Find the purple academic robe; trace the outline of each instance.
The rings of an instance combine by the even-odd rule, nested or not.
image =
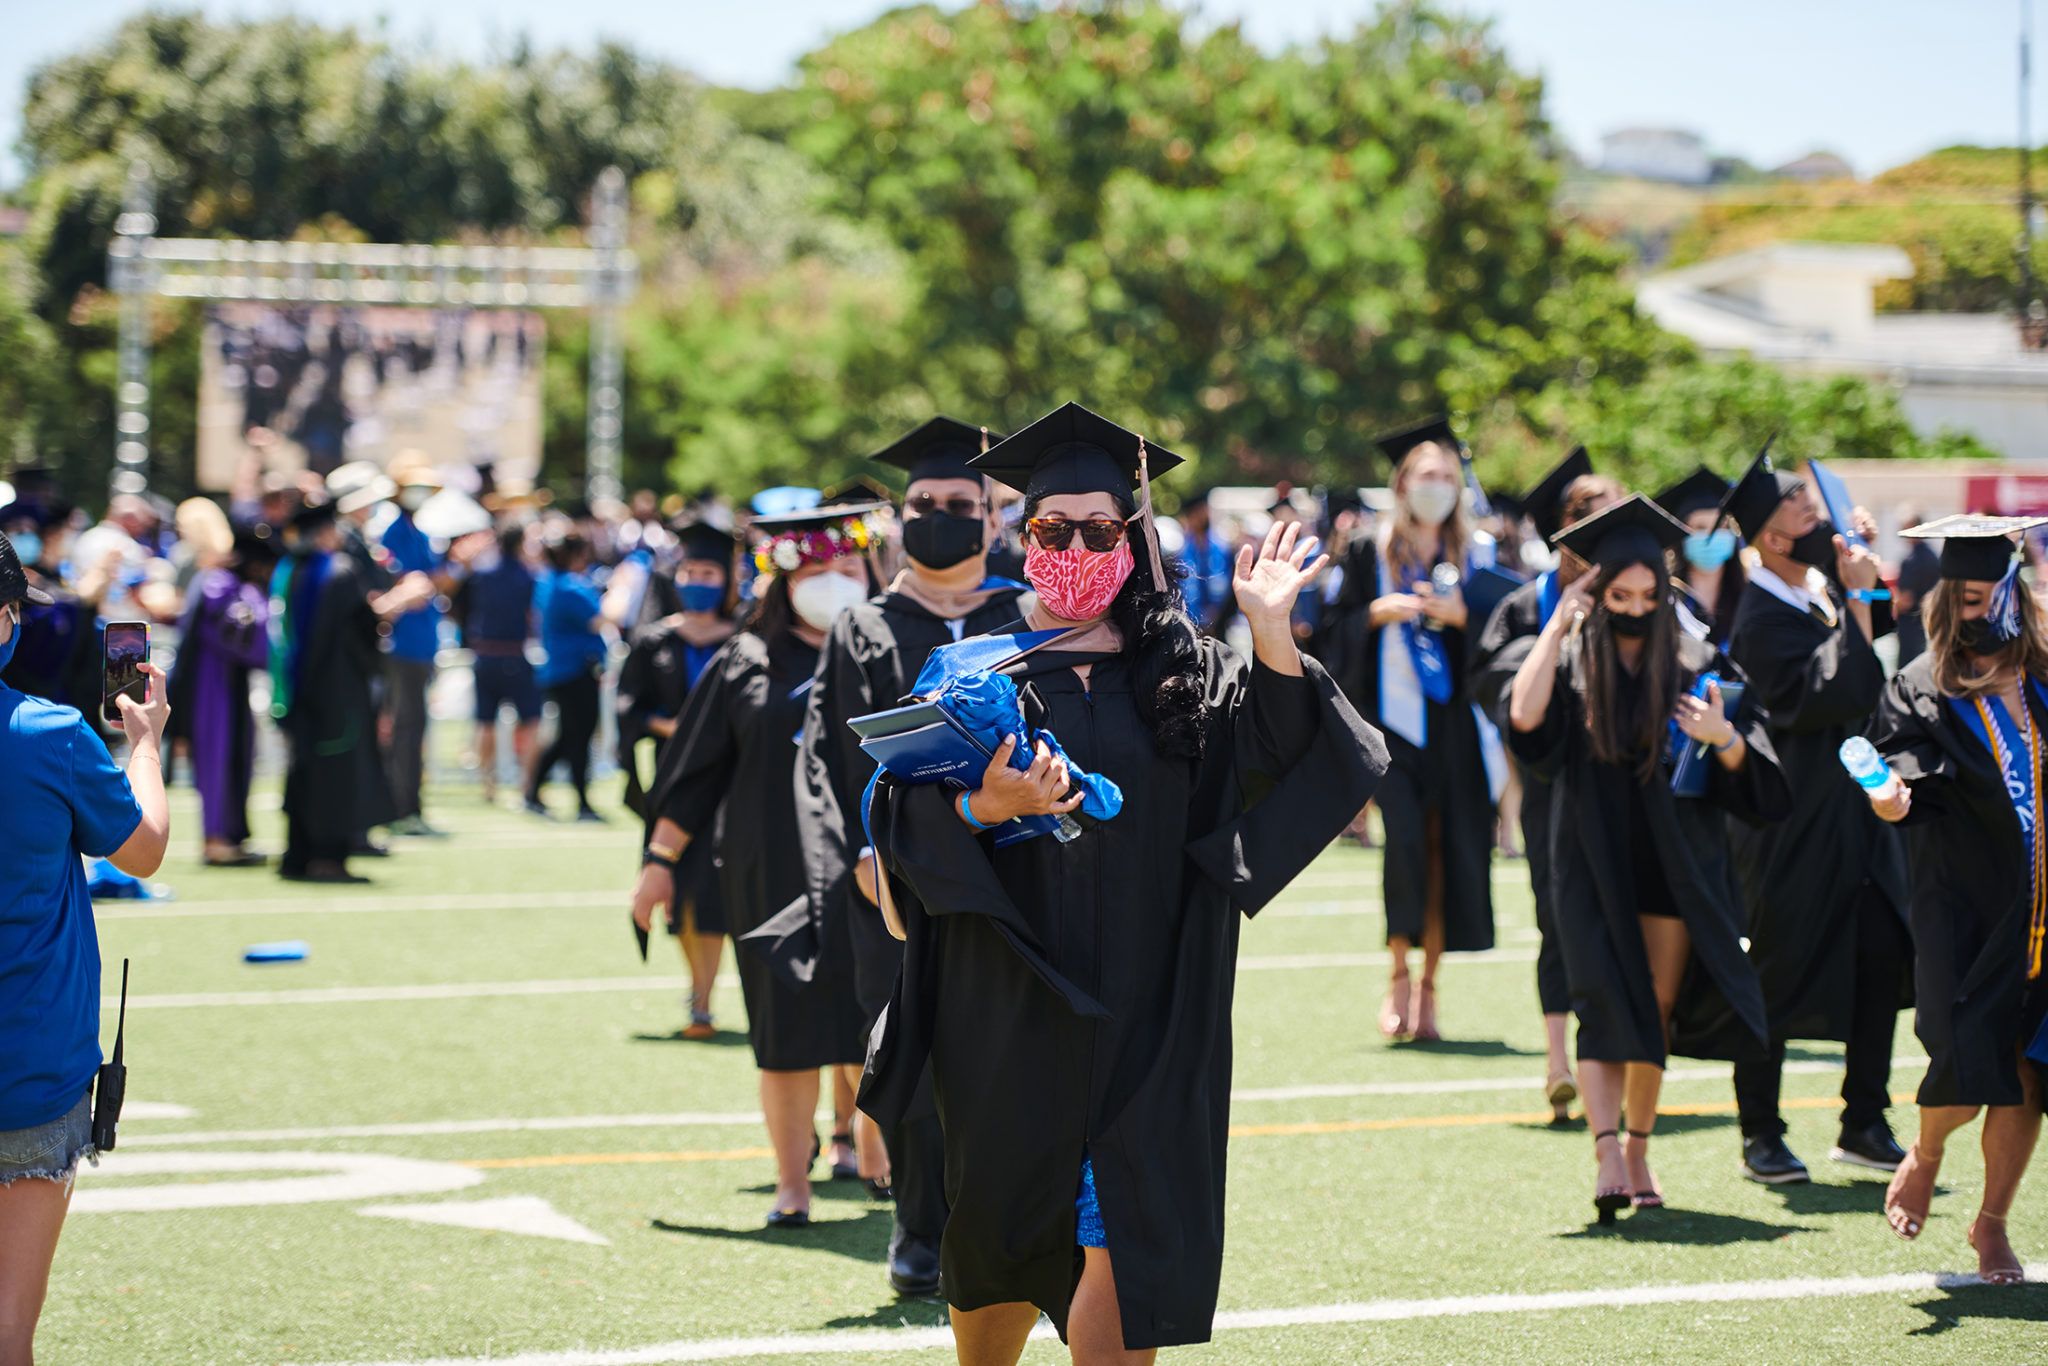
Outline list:
[[[240,843],[249,837],[246,806],[254,766],[255,730],[249,687],[251,670],[263,668],[268,660],[269,599],[263,589],[243,582],[234,572],[218,568],[204,571],[197,582],[179,662],[192,670],[181,733],[189,737],[194,783],[200,797],[205,839]]]

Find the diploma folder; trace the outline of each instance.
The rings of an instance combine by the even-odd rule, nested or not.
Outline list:
[[[994,755],[947,713],[937,700],[927,700],[849,720],[864,751],[893,776],[913,786],[939,782],[960,790],[974,790]],[[1058,834],[1062,825],[1057,815],[1021,816],[994,828],[995,843],[998,848],[1043,834]]]
[[[1702,798],[1707,795],[1712,760],[1710,747],[1680,732],[1677,738],[1681,743],[1676,753],[1672,770],[1671,787],[1674,797]],[[1720,691],[1723,715],[1732,721],[1738,713],[1746,687],[1745,683],[1720,679],[1715,680]]]

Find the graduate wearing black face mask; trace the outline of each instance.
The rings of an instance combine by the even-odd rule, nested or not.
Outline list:
[[[1884,673],[1871,642],[1890,628],[1889,604],[1880,597],[1876,556],[1841,539],[1805,482],[1773,468],[1766,450],[1731,491],[1724,505],[1761,560],[1741,596],[1727,646],[1772,718],[1773,739],[1794,798],[1788,821],[1736,835],[1736,851],[1750,917],[1751,956],[1762,979],[1772,1027],[1772,1056],[1735,1068],[1745,1175],[1770,1185],[1807,1181],[1807,1169],[1784,1143],[1778,1100],[1783,1053],[1788,1039],[1833,1039],[1847,1043],[1840,1136],[1832,1157],[1854,1165],[1891,1171],[1904,1156],[1885,1122],[1897,1010],[1911,1004],[1912,943],[1906,924],[1906,872],[1900,842],[1877,818],[1837,757],[1842,741],[1863,732],[1883,690]]]
[[[1679,628],[1667,554],[1684,540],[1686,528],[1638,494],[1563,531],[1557,541],[1596,568],[1569,587],[1513,679],[1508,702],[1509,742],[1518,759],[1550,785],[1551,897],[1579,1027],[1580,1080],[1599,1167],[1595,1199],[1604,1223],[1620,1208],[1664,1203],[1647,1157],[1667,1055],[1736,1059],[1764,1054],[1767,1022],[1755,970],[1741,949],[1742,909],[1729,854],[1727,815],[1749,823],[1781,818],[1787,797],[1761,712],[1745,699],[1730,720],[1717,685],[1695,686],[1708,671],[1731,683],[1742,679],[1735,663]],[[1673,723],[1686,746],[1698,745],[1707,776],[1703,796],[1677,796],[1672,785]],[[1618,1142],[1624,1112],[1631,1141]]]
[[[1929,1055],[1919,1092],[1920,1132],[1886,1193],[1887,1220],[1901,1237],[1915,1239],[1926,1225],[1947,1139],[1983,1111],[1984,1175],[1980,1209],[1967,1234],[1986,1282],[2018,1285],[2026,1273],[2008,1235],[2006,1219],[2039,1134],[2047,1088],[2041,1022],[2048,1013],[2048,872],[2040,833],[2048,727],[2048,614],[2021,577],[2012,536],[2048,519],[1957,516],[1906,531],[1907,537],[1941,537],[1940,580],[1925,602],[1930,647],[1888,682],[1870,737],[1895,777],[1867,794],[1875,814],[1898,825],[1911,856],[1911,915],[1918,940],[1916,1033]]]
[[[1027,585],[987,574],[986,551],[996,532],[986,481],[966,463],[1003,436],[938,416],[869,458],[908,471],[910,480],[902,506],[902,544],[910,563],[877,599],[842,613],[827,636],[807,704],[798,790],[798,826],[815,913],[845,914],[850,925],[858,988],[869,1027],[886,1005],[903,952],[852,875],[865,842],[859,802],[875,767],[847,723],[852,718],[894,706],[910,688],[933,649],[1014,621]],[[946,1219],[943,1140],[927,1086],[906,1122],[862,1147],[862,1167],[873,1191],[894,1190],[896,1217],[889,1255],[891,1285],[905,1295],[927,1295],[937,1291],[939,1246]]]

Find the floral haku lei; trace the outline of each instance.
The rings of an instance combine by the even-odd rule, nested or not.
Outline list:
[[[760,573],[788,573],[810,563],[824,563],[848,554],[865,553],[873,543],[874,535],[864,516],[836,525],[785,532],[769,537],[754,548],[754,563]]]

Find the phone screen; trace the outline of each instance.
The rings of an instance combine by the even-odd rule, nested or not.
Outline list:
[[[103,719],[117,725],[121,719],[116,699],[124,693],[140,704],[147,699],[147,681],[139,669],[148,657],[148,625],[141,622],[109,622],[104,630]]]

